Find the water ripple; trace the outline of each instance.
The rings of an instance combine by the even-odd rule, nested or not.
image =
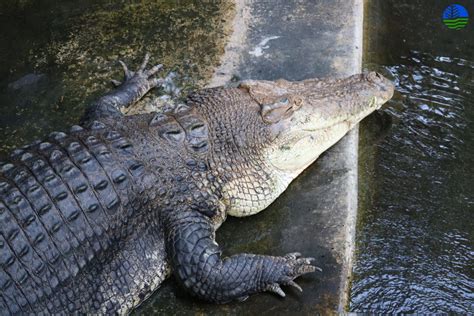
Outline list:
[[[396,85],[397,94],[384,111],[395,119],[389,135],[381,143],[373,145],[376,152],[376,168],[371,175],[376,183],[376,197],[367,212],[370,219],[359,232],[358,243],[359,250],[354,272],[351,296],[351,310],[359,312],[422,313],[437,313],[441,312],[464,313],[474,312],[474,246],[472,242],[474,228],[471,220],[474,191],[472,183],[474,148],[474,107],[472,75],[474,61],[446,56],[436,56],[418,51],[412,51],[407,55],[401,57],[400,63],[377,69],[392,78]]]

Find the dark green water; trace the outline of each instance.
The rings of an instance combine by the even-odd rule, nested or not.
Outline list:
[[[472,21],[474,2],[460,1],[471,14],[471,23],[463,30],[450,30],[441,23],[442,11],[452,2],[442,1],[391,1],[370,1],[366,13],[366,45],[365,68],[382,72],[395,81],[398,91],[394,98],[380,114],[372,116],[362,124],[362,139],[360,149],[360,219],[357,237],[357,255],[351,293],[350,310],[358,312],[409,313],[474,313],[474,307],[474,109],[474,25]]]

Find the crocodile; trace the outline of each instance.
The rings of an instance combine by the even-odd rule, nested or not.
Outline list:
[[[240,254],[224,258],[215,239],[216,230],[228,216],[248,216],[262,211],[284,191],[292,180],[360,121],[392,97],[395,88],[389,80],[374,72],[353,75],[346,78],[310,79],[299,81],[243,80],[238,86],[209,88],[190,93],[185,100],[160,112],[124,116],[121,110],[137,102],[150,90],[163,84],[164,79],[159,77],[162,65],[147,68],[148,56],[136,71],[130,71],[122,61],[125,78],[116,88],[89,105],[81,121],[67,132],[54,132],[44,139],[14,150],[0,166],[0,309],[2,314],[128,313],[149,297],[171,273],[190,294],[200,299],[216,303],[243,300],[253,293],[269,291],[285,297],[281,285],[302,289],[293,279],[316,270],[313,259],[296,252],[280,256]]]

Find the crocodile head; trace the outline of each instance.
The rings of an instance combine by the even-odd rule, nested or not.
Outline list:
[[[265,155],[267,164],[286,179],[288,183],[315,160],[323,152],[335,143],[356,124],[391,98],[394,92],[394,85],[387,79],[375,72],[355,75],[342,79],[312,79],[296,82],[292,82],[284,80],[272,81],[257,81],[251,80],[242,82],[240,87],[246,89],[250,95],[260,106],[260,115],[270,131],[271,139],[267,146]]]

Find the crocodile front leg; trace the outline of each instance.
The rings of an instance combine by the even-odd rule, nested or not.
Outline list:
[[[120,111],[121,108],[130,106],[140,100],[151,89],[160,85],[165,81],[161,78],[155,78],[154,75],[162,68],[161,64],[156,65],[149,69],[146,69],[149,59],[149,54],[146,55],[140,67],[136,72],[130,71],[124,62],[120,61],[119,62],[122,66],[124,73],[124,81],[121,83],[113,79],[112,82],[116,87],[116,89],[105,95],[93,103],[86,111],[80,122],[88,122],[94,120],[100,120],[103,118],[118,116],[123,115]]]
[[[315,271],[316,267],[310,264],[313,258],[300,258],[300,253],[292,253],[282,257],[247,254],[239,254],[226,258],[222,258],[220,249],[214,239],[215,231],[209,217],[196,211],[190,210],[180,211],[176,210],[166,216],[167,240],[167,249],[174,274],[180,283],[192,294],[202,299],[217,303],[224,303],[234,300],[244,300],[251,294],[266,291],[272,291],[284,298],[285,294],[279,285],[295,286],[300,292],[301,289],[293,280],[301,275]]]

